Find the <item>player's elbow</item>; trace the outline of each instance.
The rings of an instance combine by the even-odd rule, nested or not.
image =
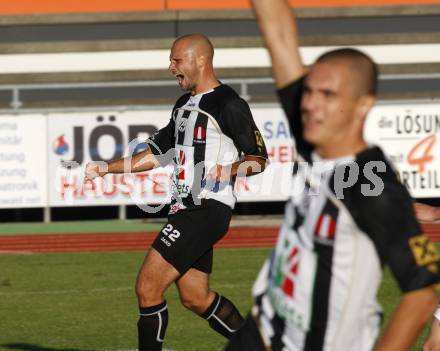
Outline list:
[[[434,289],[435,288],[428,288],[424,294],[424,302],[422,302],[426,304],[427,311],[429,312],[429,317],[431,317],[435,310],[437,306],[439,301],[436,293]]]
[[[241,162],[238,166],[236,174],[236,177],[246,177],[258,174],[264,171],[267,166],[269,161],[265,158],[257,156],[247,155]]]
[[[268,166],[270,163],[269,159],[268,158],[258,157],[253,157],[250,161],[249,165],[248,166],[251,170],[252,171],[247,174],[252,175],[262,173]]]
[[[270,165],[270,161],[267,157],[267,159],[262,159],[260,165],[261,163],[261,172],[262,172]]]
[[[431,289],[429,293],[429,297],[427,299],[427,304],[429,312],[429,317],[427,318],[430,318],[434,312],[439,302],[438,297],[434,289]]]
[[[414,317],[419,319],[420,323],[425,324],[429,320],[430,320],[434,312],[439,301],[436,293],[433,287],[428,287],[407,293],[402,296],[402,302],[410,304],[413,308],[414,313]]]

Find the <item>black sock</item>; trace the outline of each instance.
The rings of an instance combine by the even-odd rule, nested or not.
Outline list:
[[[162,345],[168,322],[168,313],[166,301],[158,305],[144,308],[145,307],[140,307],[140,317],[137,324],[138,328],[138,351],[158,351],[162,350]]]
[[[212,303],[208,308],[201,316],[208,321],[210,327],[225,337],[230,339],[234,333],[243,325],[244,320],[240,313],[230,300],[216,293],[216,297]]]

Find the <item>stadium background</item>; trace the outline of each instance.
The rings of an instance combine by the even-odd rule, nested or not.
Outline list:
[[[88,186],[84,187],[77,173],[77,194],[84,190],[91,197],[74,198],[73,204],[61,196],[59,187],[66,168],[61,167],[61,161],[81,159],[78,173],[89,158],[110,158],[125,149],[132,136],[143,137],[166,122],[167,114],[180,91],[167,71],[169,47],[176,36],[194,32],[206,33],[215,42],[218,77],[236,88],[250,103],[275,163],[285,170],[290,147],[286,125],[276,101],[268,62],[258,30],[247,0],[214,2],[174,0],[77,1],[18,0],[0,4],[0,220],[0,285],[0,350],[126,350],[135,348],[134,328],[136,309],[132,284],[145,248],[161,225],[167,210],[149,215],[133,204],[133,199],[120,193],[100,197]],[[354,3],[344,0],[296,0],[303,55],[308,63],[326,48],[336,46],[357,46],[371,53],[380,65],[379,106],[369,119],[368,136],[386,148],[407,181],[415,197],[431,205],[440,205],[440,72],[440,0],[364,0]],[[274,194],[253,196],[245,192],[254,186],[242,183],[242,201],[237,206],[231,232],[218,251],[213,286],[219,287],[238,301],[243,312],[249,308],[249,290],[256,273],[274,240],[283,209],[283,183]],[[175,291],[171,291],[169,299],[175,312],[172,316],[166,347],[173,350],[219,350],[223,342],[193,316],[179,308]],[[398,298],[395,284],[387,272],[380,296],[387,319]],[[146,180],[144,201],[154,202],[155,197],[164,198],[163,190]],[[437,241],[439,225],[425,225],[424,229]],[[416,163],[425,152],[430,156],[424,164]],[[195,337],[206,341],[194,346]],[[166,179],[166,175],[158,174],[154,180]]]

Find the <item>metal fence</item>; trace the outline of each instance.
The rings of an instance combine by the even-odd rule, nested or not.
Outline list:
[[[40,91],[46,91],[49,101],[51,92],[63,89],[66,89],[74,91],[94,89],[95,90],[113,88],[119,89],[133,88],[176,87],[176,82],[173,80],[153,80],[149,81],[134,81],[92,82],[64,83],[24,84],[18,84],[0,85],[0,92],[10,92],[11,96],[9,104],[10,108],[0,109],[0,113],[10,113],[13,111],[17,112],[27,108],[23,100],[22,96],[25,92]],[[424,74],[388,74],[380,76],[380,83],[392,84],[400,88],[407,87],[409,91],[415,87],[415,83],[423,85],[430,85],[440,83],[440,73],[428,73]],[[242,97],[248,101],[252,99],[252,94],[249,90],[258,88],[265,94],[269,96],[273,96],[274,90],[274,79],[267,77],[262,77],[258,78],[242,78],[226,79],[222,82],[234,86]],[[58,110],[78,110],[79,106],[69,108],[55,108]],[[39,112],[48,108],[37,108]]]

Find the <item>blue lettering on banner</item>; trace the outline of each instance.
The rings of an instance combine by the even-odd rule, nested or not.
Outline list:
[[[275,122],[269,121],[264,123],[263,127],[263,131],[265,139],[282,138],[290,138],[290,134],[289,129],[286,122],[283,121],[279,122]]]

